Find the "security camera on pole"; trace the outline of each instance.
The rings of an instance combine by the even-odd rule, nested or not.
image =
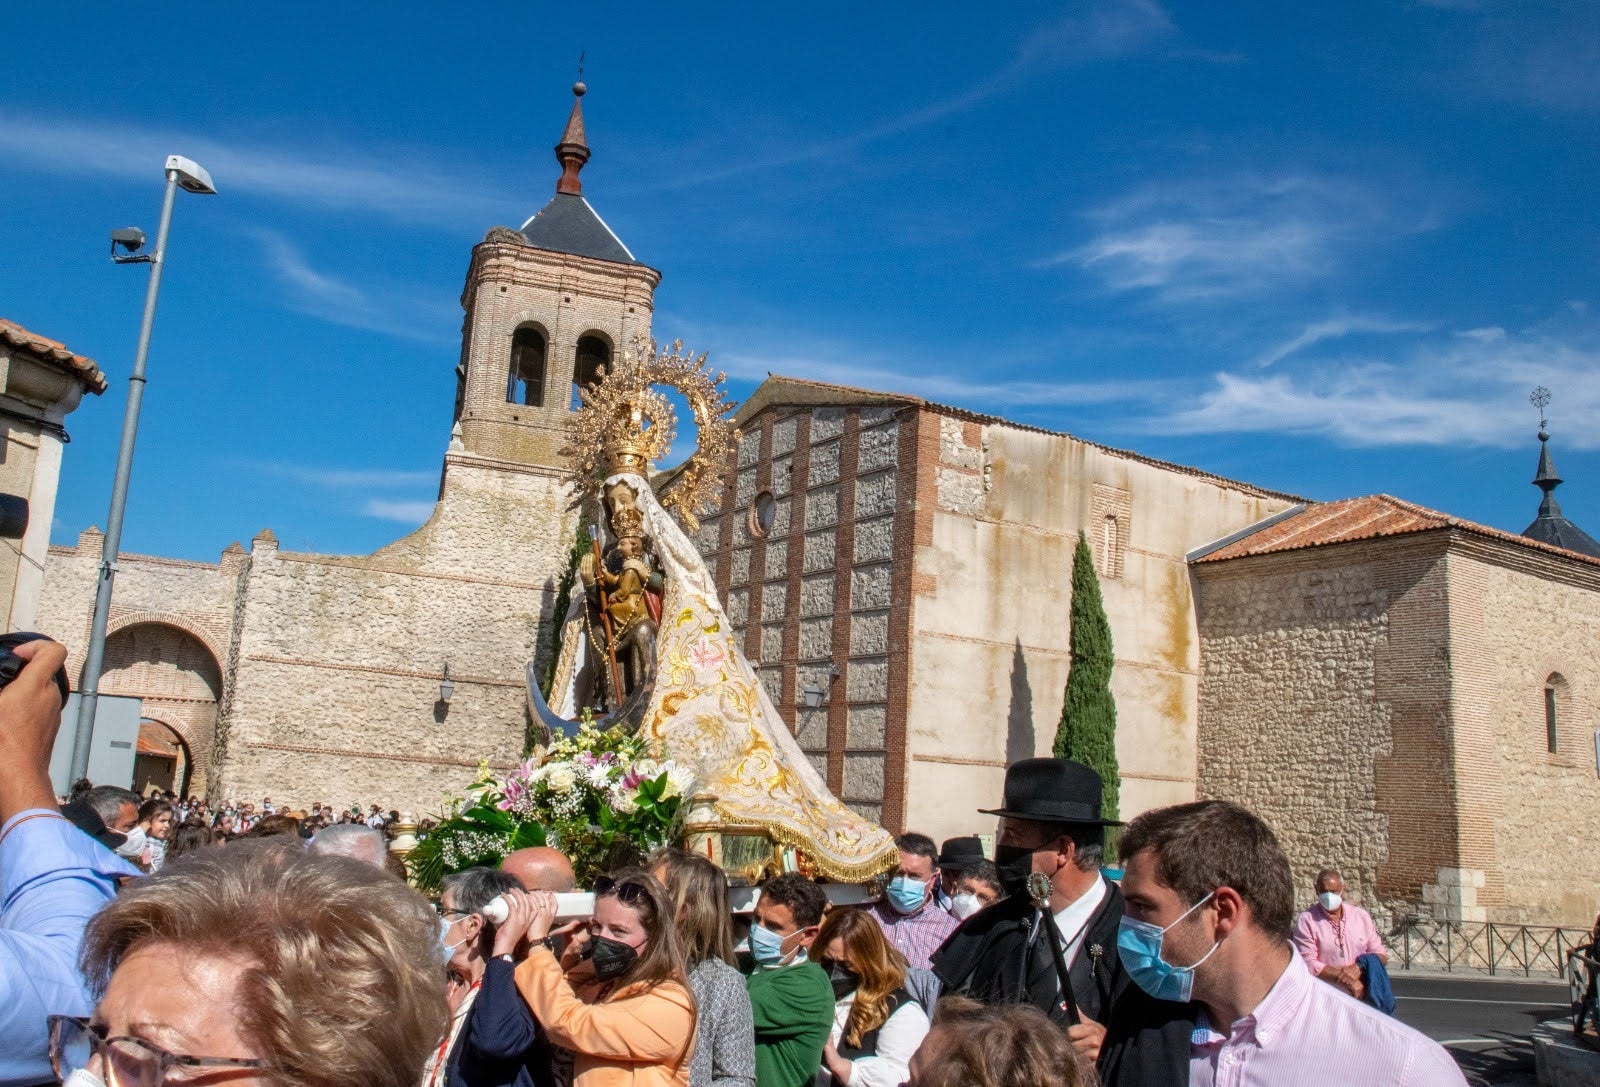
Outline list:
[[[111,596],[144,388],[146,365],[176,189],[198,194],[217,193],[208,171],[189,159],[172,154],[165,163],[166,186],[154,252],[140,254],[146,238],[141,230],[131,227],[111,231],[111,258],[118,263],[149,263],[151,269],[124,420],[97,587],[91,632],[83,671],[73,749],[70,779],[76,781],[87,774],[105,645]],[[128,251],[119,255],[118,247]]]

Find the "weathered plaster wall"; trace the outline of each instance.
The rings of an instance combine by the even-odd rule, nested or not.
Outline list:
[[[1078,531],[1086,531],[1094,550],[1117,659],[1112,682],[1118,705],[1118,745],[1123,816],[1194,797],[1198,645],[1185,554],[1292,505],[1292,499],[1075,440],[1003,424],[982,424],[947,414],[937,417],[937,442],[924,449],[926,482],[915,501],[928,515],[928,536],[916,545],[908,823],[935,836],[993,830],[993,820],[975,812],[1000,800],[1005,763],[1051,751],[1068,671],[1071,561]]]

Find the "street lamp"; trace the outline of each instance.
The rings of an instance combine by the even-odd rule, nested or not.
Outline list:
[[[455,689],[455,684],[450,678],[448,661],[444,662],[443,675],[439,687],[439,701],[447,705],[451,702]]]
[[[147,358],[176,189],[198,194],[213,194],[217,191],[207,170],[186,157],[170,155],[165,164],[166,185],[154,252],[139,254],[145,240],[142,232],[133,227],[112,231],[112,259],[118,263],[149,263],[151,268],[124,419],[97,587],[91,631],[84,665],[69,781],[86,777],[103,662],[109,611],[144,387]],[[129,252],[118,255],[119,246]]]

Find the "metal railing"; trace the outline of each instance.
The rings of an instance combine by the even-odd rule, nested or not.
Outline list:
[[[1574,1034],[1592,1046],[1600,1041],[1585,1032],[1586,1022],[1600,1032],[1600,967],[1600,959],[1594,945],[1585,945],[1568,952],[1568,978]]]
[[[1387,943],[1400,968],[1561,979],[1567,977],[1567,957],[1573,948],[1590,943],[1591,933],[1582,929],[1495,923],[1446,921],[1403,916],[1397,918]]]

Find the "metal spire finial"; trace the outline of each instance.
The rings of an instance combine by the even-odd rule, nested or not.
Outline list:
[[[1528,399],[1530,404],[1536,408],[1540,416],[1539,437],[1542,442],[1548,440],[1547,421],[1545,414],[1545,409],[1552,400],[1552,394],[1548,388],[1541,385],[1535,387]]]

